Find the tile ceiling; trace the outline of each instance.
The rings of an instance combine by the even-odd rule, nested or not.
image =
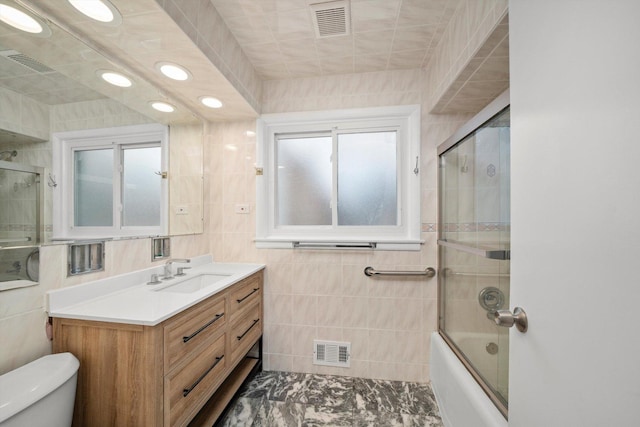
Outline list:
[[[323,2],[323,0],[211,0],[261,77],[266,80],[399,69],[423,68],[428,62],[460,0],[351,0],[351,18],[352,34],[318,39],[315,35],[309,4]]]
[[[42,72],[37,71],[13,61],[0,54],[0,88],[4,88],[24,95],[44,104],[52,105],[106,98],[105,96],[75,81],[52,69]],[[0,44],[0,52],[12,50],[4,47]]]

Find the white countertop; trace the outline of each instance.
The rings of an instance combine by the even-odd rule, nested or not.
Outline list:
[[[51,317],[78,319],[153,326],[213,295],[264,268],[265,264],[223,263],[212,262],[209,256],[193,258],[191,264],[173,264],[174,273],[178,266],[191,266],[186,275],[165,281],[157,285],[147,285],[152,274],[162,274],[163,265],[54,291],[47,292],[47,311]],[[205,287],[190,293],[185,293],[163,290],[177,284],[203,274],[229,275]]]

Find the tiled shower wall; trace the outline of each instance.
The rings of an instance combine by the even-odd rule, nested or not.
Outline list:
[[[49,139],[49,107],[25,96],[7,89],[0,89],[0,129],[41,139]],[[33,197],[33,187],[22,178],[18,179],[11,178],[17,174],[3,171],[0,178],[3,182],[3,186],[0,190],[2,203],[0,205],[0,238],[35,235],[35,218],[27,218],[19,212],[18,206],[27,203],[26,200]],[[8,135],[0,135],[0,151],[9,151],[18,150],[18,155],[10,161],[18,163],[43,167],[50,167],[50,150],[46,149],[47,142],[16,142],[13,137]]]
[[[208,215],[205,221],[205,231],[209,237],[214,258],[220,261],[263,262],[267,264],[265,303],[265,369],[320,373],[399,380],[426,381],[429,377],[429,334],[437,328],[436,279],[386,278],[369,279],[362,273],[366,266],[382,269],[423,269],[429,266],[436,267],[436,193],[437,165],[436,146],[468,119],[467,115],[430,115],[425,111],[430,97],[424,70],[407,70],[265,82],[263,105],[265,113],[369,107],[385,105],[422,104],[422,239],[426,240],[421,251],[360,251],[260,250],[255,248],[255,161],[256,146],[254,121],[214,124],[205,132],[205,184]],[[352,343],[350,368],[321,367],[312,364],[313,339],[348,341]],[[250,204],[251,214],[234,214],[236,203]]]

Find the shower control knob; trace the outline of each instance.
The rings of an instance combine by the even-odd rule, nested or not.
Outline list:
[[[523,333],[527,332],[528,326],[528,322],[526,313],[521,307],[515,307],[513,314],[508,310],[499,310],[494,313],[494,319],[495,323],[499,326],[507,327],[511,327],[515,325],[518,330]]]

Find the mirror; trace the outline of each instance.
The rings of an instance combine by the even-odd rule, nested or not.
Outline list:
[[[202,176],[203,146],[203,128],[201,119],[174,99],[168,99],[164,91],[149,83],[91,47],[91,41],[83,41],[53,23],[48,16],[43,19],[52,32],[47,38],[22,32],[0,21],[0,154],[0,161],[16,165],[44,168],[44,174],[41,178],[43,200],[40,238],[27,242],[34,245],[50,243],[52,234],[52,199],[61,179],[52,174],[52,153],[51,135],[55,132],[154,123],[169,125],[169,235],[201,233],[203,230],[202,217],[203,199]],[[96,70],[110,70],[134,77],[134,86],[124,89],[107,84],[96,76]],[[169,102],[179,107],[171,115],[150,109],[147,101],[154,99]],[[0,230],[16,228],[10,223],[0,223]],[[16,210],[23,204],[11,202],[11,209]],[[0,247],[25,245],[5,242]],[[10,205],[3,194],[2,206]],[[2,215],[2,222],[9,217]]]

